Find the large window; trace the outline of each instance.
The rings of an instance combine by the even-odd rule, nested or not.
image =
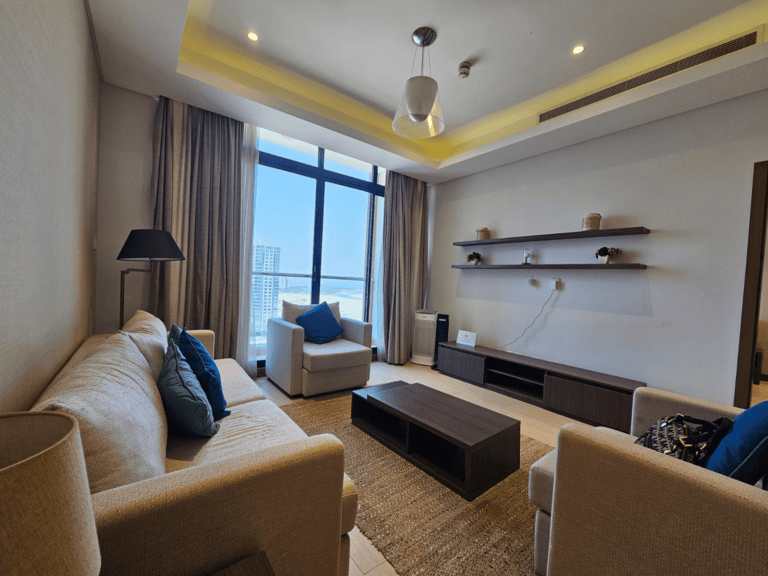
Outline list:
[[[301,304],[339,301],[342,316],[371,322],[372,297],[375,271],[374,258],[380,251],[382,231],[383,199],[386,171],[370,164],[261,129],[259,133],[259,164],[254,211],[253,288],[251,299],[250,358],[264,355],[267,333],[267,319],[281,316],[283,301]]]

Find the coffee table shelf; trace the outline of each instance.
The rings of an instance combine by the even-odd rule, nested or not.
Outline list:
[[[466,499],[472,500],[519,468],[520,422],[420,384],[410,384],[399,381],[355,391],[352,397],[352,423]]]

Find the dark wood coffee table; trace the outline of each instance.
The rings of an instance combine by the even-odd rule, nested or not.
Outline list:
[[[492,411],[420,384],[397,382],[356,390],[352,397],[352,423],[466,499],[472,500],[519,468],[520,450],[520,422]]]

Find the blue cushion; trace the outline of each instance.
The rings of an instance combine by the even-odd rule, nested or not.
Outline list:
[[[334,316],[327,303],[324,302],[296,318],[296,323],[305,330],[305,336],[307,341],[318,344],[323,344],[332,341],[344,332],[344,330]]]
[[[764,474],[768,473],[768,400],[746,410],[736,417],[732,430],[725,436],[707,461],[706,468],[754,485]]]
[[[184,328],[178,338],[178,344],[179,348],[186,359],[195,375],[198,379],[213,410],[214,420],[218,420],[232,413],[225,408],[227,404],[223,394],[220,373],[215,363],[203,345]]]
[[[168,340],[169,344],[172,341],[178,345],[178,340],[181,333],[181,329],[177,325],[173,324],[169,332]]]
[[[211,437],[219,431],[219,425],[214,423],[212,409],[198,380],[176,344],[171,341],[166,352],[157,385],[161,395],[167,418],[173,430],[186,435],[201,437]]]

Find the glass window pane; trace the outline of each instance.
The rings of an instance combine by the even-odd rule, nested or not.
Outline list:
[[[259,150],[265,152],[314,166],[318,166],[318,147],[259,127],[257,146]]]
[[[343,316],[362,320],[364,309],[364,285],[368,220],[368,205],[371,194],[332,184],[326,184],[325,195],[322,259],[321,293],[320,300],[331,302],[338,301]]]
[[[364,305],[364,281],[340,280],[321,278],[320,302],[339,302],[340,314],[344,317],[363,321]]]
[[[281,317],[283,300],[299,303],[310,303],[311,278],[296,278],[267,274],[279,272],[311,276],[313,253],[316,180],[261,165],[258,170],[254,211],[253,254],[253,279],[251,299],[250,346],[250,357],[261,354],[266,343],[267,320],[272,317]]]
[[[329,150],[325,150],[324,165],[325,169],[342,174],[361,179],[367,182],[371,182],[372,178],[373,168],[372,164],[355,159]]]
[[[325,190],[322,259],[322,275],[350,277],[360,279],[364,277],[367,235],[369,193],[328,183]]]

